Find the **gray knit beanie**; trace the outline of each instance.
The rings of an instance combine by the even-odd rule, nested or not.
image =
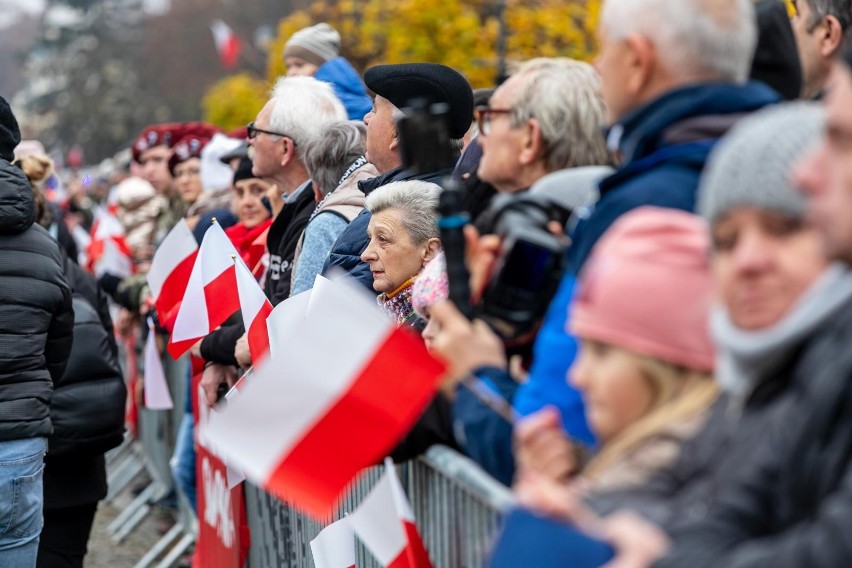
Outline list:
[[[820,105],[810,102],[791,102],[771,106],[744,118],[721,140],[710,156],[699,184],[698,211],[711,225],[732,208],[743,206],[749,206],[781,212],[798,218],[805,214],[806,202],[791,180],[791,171],[797,160],[818,141],[824,127],[824,115]]]
[[[285,45],[283,58],[292,57],[298,57],[309,63],[319,66],[326,62],[338,56],[341,38],[338,32],[327,23],[320,23],[302,29],[293,34]]]

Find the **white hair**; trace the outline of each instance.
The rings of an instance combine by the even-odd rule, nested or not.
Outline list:
[[[320,138],[323,128],[329,123],[347,120],[347,113],[343,105],[334,93],[330,84],[311,77],[292,76],[279,78],[272,90],[271,98],[272,106],[269,121],[269,130],[284,133],[296,143],[298,156],[302,159],[305,146]]]
[[[614,40],[623,39],[633,34],[639,34],[651,40],[663,65],[671,73],[688,77],[710,78],[738,83],[745,82],[748,78],[757,41],[756,17],[752,0],[605,0],[601,15],[601,24],[607,37]]]
[[[408,180],[389,183],[371,192],[366,199],[366,206],[372,215],[388,209],[398,209],[401,213],[403,227],[409,234],[413,243],[419,245],[431,238],[439,238],[439,232],[437,226],[438,215],[437,210],[441,188],[433,183],[417,180]]]

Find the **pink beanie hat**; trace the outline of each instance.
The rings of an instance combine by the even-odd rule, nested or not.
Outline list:
[[[412,305],[417,314],[425,318],[424,309],[438,302],[448,298],[448,280],[443,252],[439,252],[423,269],[414,282],[412,292]]]
[[[709,317],[713,291],[713,284],[709,263],[709,236],[704,222],[697,216],[680,211],[653,207],[642,207],[625,215],[614,224],[595,247],[591,259],[580,277],[579,288],[570,316],[570,330],[575,335],[609,344],[690,369],[709,372],[713,370],[714,349],[709,330]]]

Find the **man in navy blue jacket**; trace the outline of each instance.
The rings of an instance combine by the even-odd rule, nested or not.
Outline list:
[[[694,211],[696,186],[704,163],[715,142],[742,116],[780,99],[776,92],[762,84],[747,82],[756,42],[755,12],[751,0],[721,0],[713,3],[697,0],[670,2],[659,0],[607,0],[602,10],[600,29],[601,49],[595,64],[601,74],[602,94],[608,106],[608,145],[621,159],[620,169],[600,183],[600,198],[594,207],[580,213],[572,232],[568,271],[537,339],[531,377],[541,373],[564,378],[574,359],[573,339],[564,332],[575,278],[597,241],[618,217],[640,206],[649,205]],[[502,393],[511,382],[507,373],[496,373],[494,368],[505,369],[505,362],[492,354],[477,358],[476,335],[486,332],[478,326],[464,339],[446,332],[436,340],[436,349],[453,362],[456,370],[490,367],[488,377]],[[481,416],[471,419],[456,412],[455,419],[464,426],[466,450],[475,457],[494,454],[493,420],[483,420]],[[461,316],[449,306],[438,305],[431,314],[440,319],[444,330],[460,330],[448,321]],[[512,478],[514,465],[502,459],[498,469],[488,467],[491,474],[505,481]],[[544,405],[547,398],[540,398],[535,404]]]

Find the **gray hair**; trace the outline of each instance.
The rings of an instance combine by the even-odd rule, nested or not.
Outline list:
[[[601,96],[599,75],[590,64],[566,58],[536,58],[525,63],[518,68],[516,75],[525,79],[513,103],[512,123],[515,128],[532,119],[537,119],[541,133],[545,164],[547,172],[574,167],[607,164],[610,160],[603,135],[604,119],[604,103]]]
[[[269,120],[269,130],[285,133],[297,144],[297,156],[304,159],[304,147],[320,137],[323,127],[331,122],[347,120],[346,110],[333,91],[331,85],[311,77],[281,77],[276,83],[271,93],[272,108]]]
[[[807,28],[808,32],[812,32],[827,16],[834,16],[840,24],[845,42],[852,42],[852,3],[848,0],[798,0],[806,2],[810,9],[810,18],[807,24]]]
[[[359,121],[345,121],[327,124],[321,131],[320,137],[306,144],[303,150],[304,164],[315,185],[324,196],[336,189],[341,178],[349,166],[364,154],[366,129],[364,124]]]
[[[392,182],[375,190],[367,196],[366,206],[372,215],[388,209],[398,209],[401,213],[403,227],[409,234],[413,242],[418,246],[430,239],[439,237],[439,231],[437,227],[438,216],[437,211],[439,196],[441,189],[438,185],[420,180],[409,180]]]
[[[689,78],[709,78],[737,83],[745,82],[748,78],[757,41],[756,17],[752,0],[606,0],[601,13],[601,24],[607,36],[616,40],[625,38],[632,34],[640,34],[653,42],[661,62],[669,72]]]

